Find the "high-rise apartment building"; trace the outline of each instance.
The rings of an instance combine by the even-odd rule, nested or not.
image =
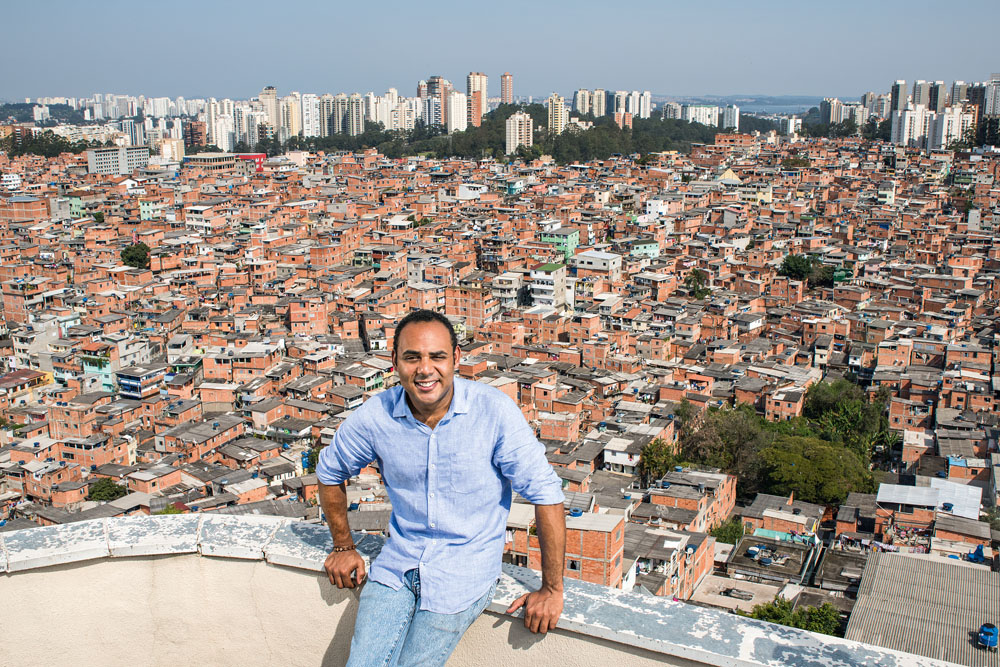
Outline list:
[[[137,146],[145,144],[145,134],[143,126],[130,119],[125,119],[119,122],[119,129],[126,138],[129,146]]]
[[[970,128],[974,127],[975,114],[970,111],[966,111],[959,107],[948,107],[939,113],[933,114],[933,118],[929,124],[929,133],[927,139],[927,150],[934,150],[946,149],[953,143],[960,140]]]
[[[456,131],[465,131],[469,124],[477,125],[480,124],[471,122],[475,116],[473,112],[473,101],[464,94],[458,91],[451,91],[448,96],[446,105],[447,109],[445,116],[447,117],[446,126],[447,133],[450,134]],[[481,95],[481,91],[476,91],[475,94],[477,98]],[[481,121],[481,117],[476,117],[477,120]]]
[[[344,124],[346,134],[353,136],[361,135],[364,131],[364,101],[362,96],[358,93],[354,93],[348,98],[347,107],[347,111]]]
[[[334,105],[334,95],[326,93],[319,98],[319,136],[326,137],[334,133],[333,123]]]
[[[719,112],[719,107],[712,105],[683,105],[681,111],[681,119],[690,122],[695,122],[709,126],[718,126]]]
[[[782,116],[779,122],[779,131],[784,135],[793,135],[800,131],[802,126],[802,119],[794,116]]]
[[[467,91],[468,101],[467,114],[468,124],[477,127],[481,125],[482,119],[488,109],[487,103],[488,81],[488,77],[484,73],[478,72],[470,72],[467,77]]]
[[[501,77],[501,104],[513,104],[513,91],[512,76],[509,72],[505,72]]]
[[[273,127],[278,127],[280,119],[279,113],[278,100],[275,87],[268,86],[264,88],[259,96],[259,100],[266,115],[268,123]]]
[[[983,95],[984,101],[982,113],[991,116],[1000,115],[1000,73],[992,73],[989,81],[983,84],[984,91]]]
[[[280,99],[279,107],[280,122],[279,124],[279,138],[283,142],[294,136],[298,136],[301,131],[301,119],[302,119],[300,98],[298,93],[293,93]]]
[[[933,150],[944,149],[961,138],[968,129],[974,126],[976,115],[974,111],[956,107],[948,107],[940,113],[931,112],[925,105],[910,105],[905,109],[892,114],[891,143],[920,149]]]
[[[922,106],[927,107],[929,98],[930,84],[923,80],[914,80],[911,98],[912,104],[915,106]]]
[[[905,80],[896,80],[891,88],[890,95],[891,99],[890,104],[890,112],[895,112],[900,111],[906,108],[908,97],[907,85]]]
[[[824,124],[833,124],[843,122],[845,116],[844,105],[838,98],[824,98],[820,104],[819,108],[820,114],[820,122]]]
[[[650,118],[652,113],[652,105],[651,92],[647,90],[641,93],[639,101],[639,107],[638,116],[641,118]]]
[[[591,95],[589,90],[585,89],[579,89],[574,94],[573,108],[576,113],[583,114],[589,114],[591,111]]]
[[[728,105],[723,111],[723,120],[722,125],[723,129],[729,129],[731,128],[738,132],[739,130],[739,117],[740,111],[738,106],[734,105]]]
[[[596,117],[604,116],[607,112],[607,105],[606,90],[599,88],[593,90],[591,97],[591,113]]]
[[[200,121],[186,121],[183,125],[182,134],[186,147],[203,146],[207,144],[207,123]]]
[[[680,119],[682,114],[682,105],[675,102],[667,102],[663,104],[662,111],[662,117],[665,119]]]
[[[302,122],[301,120],[302,134],[305,137],[315,137],[320,136],[320,110],[319,97],[314,94],[303,94],[301,98],[301,105]]]
[[[332,99],[332,111],[329,130],[331,134],[341,134],[346,132],[345,120],[347,115],[348,107],[348,96],[343,93],[339,93]]]
[[[626,107],[627,103],[628,93],[627,91],[615,91],[613,98],[613,104],[610,110],[611,113],[623,113],[629,110]]]
[[[559,134],[564,131],[568,120],[566,112],[564,98],[556,93],[552,93],[548,98],[547,102],[548,108],[548,131],[552,134]]]
[[[943,81],[935,81],[929,85],[927,106],[929,110],[938,113],[943,112],[946,106],[947,100],[947,91]]]
[[[523,111],[519,111],[509,116],[506,122],[506,154],[511,154],[515,152],[519,146],[523,145],[530,148],[533,144],[533,121],[530,115]]]
[[[429,78],[426,83],[426,96],[438,100],[438,105],[440,118],[435,124],[447,125],[447,104],[448,95],[453,89],[451,82],[438,75]],[[425,119],[428,124],[432,124],[431,122]]]
[[[950,104],[954,105],[958,105],[968,100],[968,95],[969,85],[963,81],[957,80],[953,82],[950,98]]]

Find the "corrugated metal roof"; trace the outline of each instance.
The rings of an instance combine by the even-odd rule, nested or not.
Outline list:
[[[846,633],[846,638],[973,667],[998,667],[998,654],[990,653],[975,646],[972,635],[986,622],[997,623],[1000,618],[1000,573],[992,572],[987,568],[941,558],[891,553],[876,553],[869,557]]]
[[[982,493],[980,488],[970,485],[961,484],[942,479],[932,478],[930,487],[887,484],[880,484],[877,496],[877,503],[893,503],[934,508],[943,512],[943,503],[949,503],[954,507],[947,513],[971,519],[978,519]]]

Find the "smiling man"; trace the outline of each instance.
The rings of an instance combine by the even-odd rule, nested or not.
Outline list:
[[[454,376],[460,353],[453,327],[442,314],[420,309],[405,316],[396,329],[393,359],[401,384],[370,399],[347,418],[319,459],[320,500],[335,544],[324,565],[332,584],[351,589],[365,580],[364,562],[354,547],[348,525],[345,482],[373,460],[377,462],[393,507],[389,538],[371,568],[360,601],[348,665],[444,665],[465,631],[491,601],[499,575],[507,519],[513,490],[535,505],[536,524],[542,550],[542,584],[539,590],[520,597],[507,611],[525,608],[524,623],[531,631],[543,633],[554,627],[561,613],[565,528],[561,483],[544,456],[544,451],[516,404],[499,390]]]

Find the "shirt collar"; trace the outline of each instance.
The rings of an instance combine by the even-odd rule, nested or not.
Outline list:
[[[469,412],[469,406],[467,381],[461,377],[455,376],[453,383],[453,395],[451,405],[445,419],[454,414],[463,414]],[[407,402],[405,389],[399,385],[399,393],[393,406],[392,411],[392,417],[395,418],[413,417],[412,412]]]

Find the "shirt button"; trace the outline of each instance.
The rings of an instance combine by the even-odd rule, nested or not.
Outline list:
[[[436,526],[436,524],[435,523],[431,523],[430,526],[431,528],[435,528]]]
[[[428,495],[432,498],[433,498],[435,494],[432,492]]]

